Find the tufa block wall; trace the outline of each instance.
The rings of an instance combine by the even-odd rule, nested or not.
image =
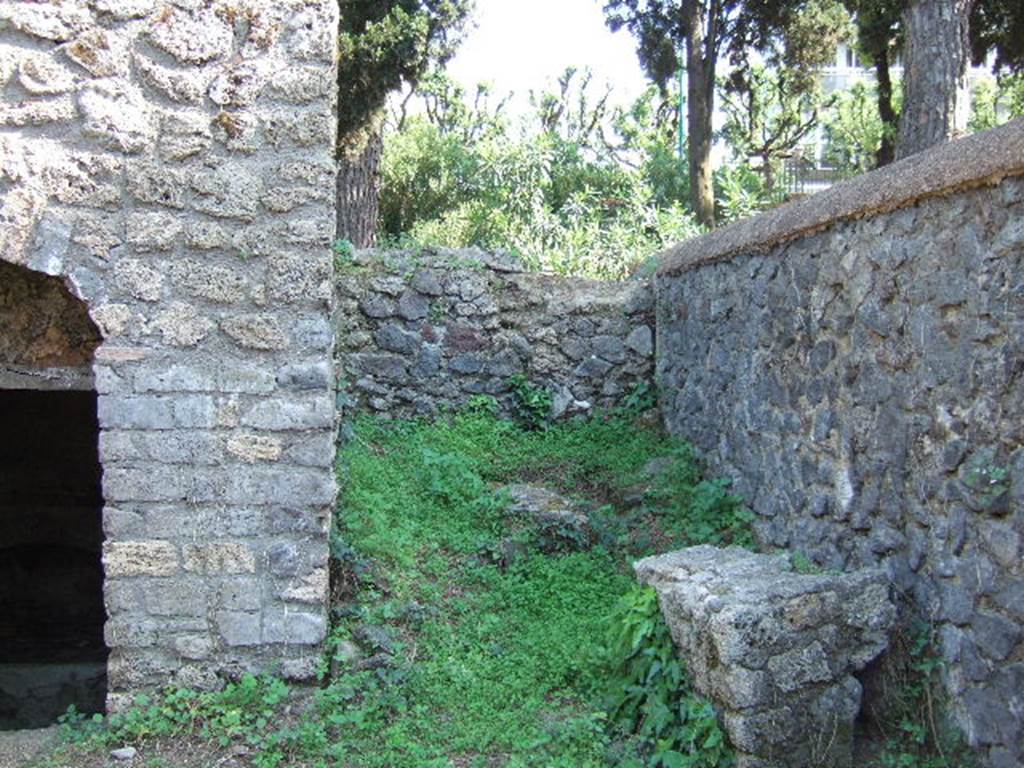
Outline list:
[[[102,431],[105,593],[111,706],[133,689],[172,680],[192,687],[214,685],[219,674],[262,668],[295,678],[311,677],[326,629],[327,531],[335,496],[332,277],[337,5],[333,0],[63,0],[58,3],[4,2],[0,14],[0,260],[61,279],[83,303],[102,336],[92,368]],[[18,286],[5,280],[0,299],[4,335],[39,331],[17,321]],[[67,351],[57,341],[54,353],[29,354],[31,365],[48,366]],[[16,355],[6,337],[0,365],[9,367]],[[38,335],[22,342],[24,350],[40,349]]]

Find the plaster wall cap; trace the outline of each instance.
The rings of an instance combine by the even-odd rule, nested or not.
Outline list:
[[[820,232],[837,222],[886,213],[908,207],[926,199],[999,183],[1005,178],[1024,174],[1024,118],[1019,118],[994,129],[946,143],[878,169],[837,184],[810,197],[784,205],[676,245],[658,255],[658,277],[677,275],[695,268],[725,261],[739,254],[762,252],[776,245]]]

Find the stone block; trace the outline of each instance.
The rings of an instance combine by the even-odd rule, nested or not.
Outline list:
[[[242,314],[229,316],[222,321],[221,328],[230,338],[243,348],[261,350],[281,350],[289,347],[289,339],[275,316],[263,314]]]
[[[277,388],[274,375],[264,367],[236,361],[223,361],[219,363],[217,374],[217,390],[228,393],[257,394],[269,394]]]
[[[247,462],[252,463],[261,461],[268,462],[276,461],[281,458],[282,450],[281,441],[276,437],[247,434],[241,434],[228,438],[226,447],[228,453]]]
[[[165,310],[156,315],[153,325],[154,329],[161,333],[166,344],[173,347],[189,347],[196,346],[208,336],[215,326],[209,318],[201,314],[195,307],[183,302],[171,302]]]
[[[181,428],[206,429],[216,427],[216,412],[213,398],[205,395],[177,395],[172,398],[175,427]]]
[[[84,118],[82,130],[85,135],[95,137],[107,148],[133,154],[141,152],[154,144],[157,136],[157,123],[155,115],[138,88],[114,79],[91,82],[78,96],[78,107]]]
[[[127,397],[108,396],[100,399],[98,406],[98,416],[100,424],[104,429],[140,429],[157,430],[170,429],[175,426],[174,403],[172,399],[164,397],[141,396]]]
[[[328,505],[334,502],[336,491],[335,479],[329,473],[305,468],[288,468],[276,466],[241,467],[222,475],[223,488],[219,482],[213,486],[217,491],[215,495],[237,504],[265,504],[304,507]]]
[[[327,569],[319,568],[306,575],[293,580],[281,590],[280,597],[290,602],[304,603],[312,605],[323,605],[329,596],[329,577]]]
[[[266,612],[264,619],[262,642],[270,644],[309,645],[318,645],[324,641],[327,629],[325,618],[322,614],[296,610],[279,609]]]
[[[153,45],[165,52],[182,64],[202,64],[225,57],[231,52],[233,40],[232,28],[211,7],[193,11],[176,9],[160,16],[149,27],[148,36]]]
[[[134,379],[135,391],[141,393],[196,392],[212,392],[220,389],[216,371],[209,366],[174,364],[169,366],[164,363],[144,366],[136,369]]]
[[[263,597],[261,584],[256,578],[230,578],[223,580],[217,593],[218,606],[225,611],[231,612],[246,611],[258,611],[263,604]]]
[[[642,325],[633,329],[626,338],[624,345],[637,354],[643,357],[650,357],[654,351],[654,336],[650,327],[646,325]]]
[[[263,641],[261,631],[261,617],[259,613],[249,613],[234,611],[226,611],[216,614],[216,621],[220,637],[228,647],[248,647],[260,645]]]
[[[108,620],[104,627],[104,639],[107,646],[125,649],[145,648],[157,645],[159,626],[157,622],[149,619],[134,617],[115,617]]]
[[[224,304],[234,304],[246,298],[248,283],[245,277],[239,270],[225,266],[205,264],[189,258],[172,264],[169,271],[172,281],[186,291],[190,296]]]
[[[183,559],[184,569],[189,572],[205,574],[231,574],[254,573],[256,569],[256,557],[252,549],[245,544],[234,542],[221,542],[206,544],[186,544],[183,548]]]
[[[853,675],[879,655],[887,646],[887,633],[897,613],[888,596],[888,580],[883,571],[867,569],[846,574],[806,575],[795,573],[786,556],[755,554],[742,549],[701,546],[642,560],[635,565],[639,579],[657,590],[661,609],[696,690],[712,699],[722,710],[727,731],[741,758],[783,768],[851,765],[853,724],[859,709],[861,689]]]
[[[103,550],[103,563],[105,575],[109,578],[140,576],[171,576],[179,571],[179,558],[177,546],[167,541],[122,541],[120,542],[105,542]]]
[[[256,219],[259,209],[259,201],[265,185],[262,179],[238,163],[230,163],[211,171],[203,171],[193,174],[189,183],[196,196],[193,205],[197,211],[219,218],[235,219],[248,222]]]
[[[268,85],[270,90],[277,98],[294,103],[302,104],[326,97],[334,85],[331,79],[329,70],[322,67],[312,66],[294,66],[281,72],[277,72]]]
[[[322,390],[330,388],[333,384],[334,372],[333,367],[329,362],[323,361],[305,363],[291,363],[280,368],[277,373],[276,380],[279,387],[288,390]]]
[[[143,584],[139,587],[146,613],[151,616],[178,617],[197,617],[204,616],[206,612],[206,604],[204,591],[199,584],[180,580],[161,579]]]
[[[148,302],[157,302],[163,295],[163,277],[158,271],[138,260],[120,260],[114,268],[114,280],[118,287],[130,296]]]
[[[246,427],[272,431],[284,431],[332,428],[336,417],[332,400],[324,396],[313,399],[306,398],[302,400],[278,398],[267,399],[257,403],[241,417],[241,424]]]

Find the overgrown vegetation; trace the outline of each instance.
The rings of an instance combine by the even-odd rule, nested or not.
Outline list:
[[[874,696],[867,702],[871,734],[882,746],[877,763],[882,768],[971,768],[976,764],[964,741],[962,733],[950,722],[945,691],[941,681],[943,666],[937,646],[934,626],[923,618],[909,620],[892,636],[891,647],[872,677],[871,686]]]
[[[700,539],[727,542],[749,542],[745,513],[719,482],[703,480],[692,450],[667,438],[635,409],[537,429],[497,417],[494,401],[482,397],[461,412],[432,421],[392,422],[360,417],[338,463],[343,490],[338,527],[331,539],[335,573],[331,631],[320,690],[299,694],[275,679],[246,676],[218,694],[172,689],[106,721],[68,717],[78,766],[98,749],[132,743],[146,755],[168,744],[194,742],[205,763],[176,759],[174,765],[208,765],[218,750],[228,750],[254,768],[285,766],[565,766],[727,766],[729,756],[711,708],[691,696],[650,592],[634,590],[630,559]],[[508,516],[504,485],[529,481],[588,501],[595,535],[584,542],[561,537],[556,547]]]
[[[630,110],[614,111],[586,73],[570,69],[562,75],[555,90],[532,95],[532,108],[519,124],[507,118],[501,102],[492,105],[487,87],[479,87],[472,98],[459,86],[437,72],[421,86],[418,96],[427,107],[422,114],[393,114],[382,163],[381,222],[385,243],[405,245],[475,246],[513,250],[532,268],[620,279],[647,256],[700,231],[685,208],[685,162],[675,158],[673,124],[665,119],[670,112],[653,89]]]
[[[551,90],[533,95],[531,109],[516,123],[505,114],[505,101],[495,101],[488,87],[480,86],[471,94],[439,72],[431,74],[391,117],[383,157],[380,219],[383,245],[502,248],[518,253],[529,268],[604,278],[624,278],[656,252],[702,231],[688,206],[687,158],[678,156],[678,90],[669,85],[663,93],[653,87],[628,108],[611,108],[608,91],[599,90],[588,72],[568,69]],[[822,161],[836,179],[872,169],[891,148],[893,127],[881,118],[877,88],[865,80],[842,92],[826,94],[808,74],[753,66],[736,70],[720,84],[726,121],[718,138],[731,156],[713,175],[716,221],[726,224],[786,201],[785,161],[806,155],[813,163],[820,129]],[[1021,75],[1008,75],[976,85],[972,129],[987,129],[1024,112]],[[898,81],[884,102],[898,111],[903,99]],[[408,112],[415,98],[423,103],[420,112]]]

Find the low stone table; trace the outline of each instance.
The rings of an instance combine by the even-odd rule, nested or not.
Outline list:
[[[852,728],[860,707],[862,687],[854,675],[887,648],[889,631],[896,617],[884,573],[874,568],[838,574],[801,575],[793,571],[788,555],[760,555],[735,547],[700,546],[642,560],[634,566],[640,581],[657,589],[661,608],[696,691],[713,701],[723,715],[725,729],[738,754],[737,768],[849,768],[852,763]]]

